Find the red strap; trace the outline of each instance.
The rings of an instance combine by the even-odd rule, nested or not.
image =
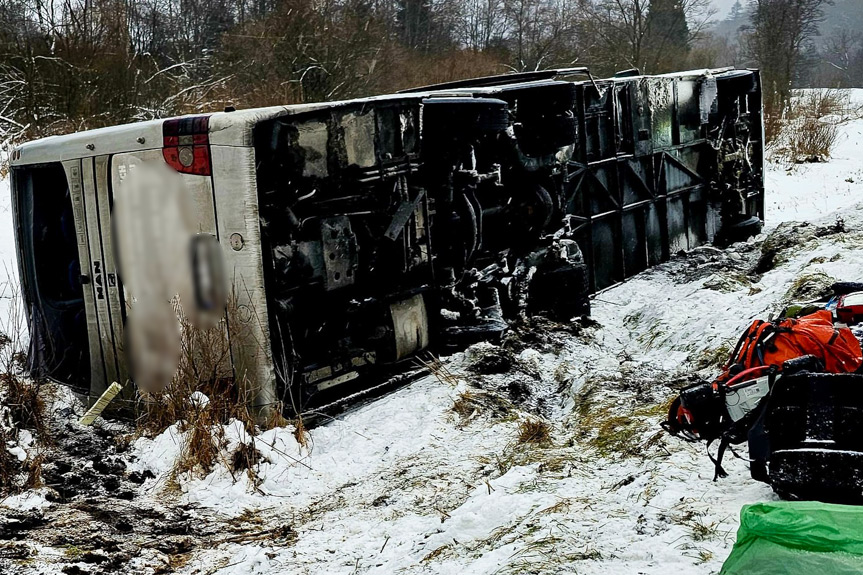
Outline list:
[[[736,375],[725,383],[726,387],[739,382],[757,378],[769,371],[771,366],[763,365],[749,368]]]

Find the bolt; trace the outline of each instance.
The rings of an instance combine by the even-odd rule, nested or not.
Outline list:
[[[252,318],[252,312],[249,306],[242,304],[237,307],[237,315],[239,320],[243,323],[249,323]]]

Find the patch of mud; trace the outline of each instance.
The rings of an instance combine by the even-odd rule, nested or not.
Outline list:
[[[709,245],[701,246],[674,256],[659,269],[653,268],[643,273],[648,275],[654,274],[668,276],[681,283],[689,283],[706,280],[705,288],[729,291],[740,288],[740,284],[747,284],[753,280],[751,271],[760,254],[757,237],[749,242],[737,243],[724,250]]]
[[[546,352],[557,353],[572,343],[573,339],[583,342],[591,341],[596,328],[600,327],[596,321],[586,315],[564,323],[557,322],[541,316],[534,316],[525,321],[511,327],[504,336],[501,347],[518,353],[526,349],[534,349]]]
[[[98,575],[139,572],[170,573],[192,553],[201,549],[208,549],[225,542],[238,543],[261,540],[278,541],[285,546],[295,538],[291,526],[278,519],[269,520],[263,528],[262,522],[251,517],[233,519],[228,522],[201,512],[193,506],[163,506],[145,497],[128,502],[105,497],[90,497],[67,505],[53,505],[43,513],[30,513],[23,516],[16,526],[16,538],[28,547],[28,553],[17,547],[13,553],[5,553],[0,541],[0,573],[26,573],[26,563],[36,559],[65,573],[76,572]]]
[[[467,368],[470,372],[479,375],[485,375],[506,373],[513,369],[516,364],[516,358],[512,351],[508,349],[495,346],[481,346],[471,358],[471,362]]]
[[[44,525],[46,521],[44,514],[41,510],[4,510],[0,519],[0,540],[15,540],[19,541],[26,538],[28,532]]]
[[[126,445],[122,438],[131,431],[122,426],[112,428],[100,426],[85,428],[72,421],[67,421],[54,427],[52,435],[57,445],[47,453],[42,470],[42,479],[45,486],[51,488],[48,499],[58,503],[73,501],[82,497],[101,495],[128,500],[134,498],[136,485],[126,477],[126,464],[121,454],[125,451]]]
[[[492,376],[472,376],[467,382],[470,388],[467,394],[474,409],[481,415],[487,414],[494,418],[506,417],[515,408],[524,412],[545,417],[550,415],[552,405],[560,401],[556,387],[538,377],[516,372]]]
[[[295,536],[290,525],[280,518],[267,521],[266,526],[250,517],[226,520],[192,506],[176,504],[168,486],[157,487],[153,497],[139,487],[154,476],[151,471],[128,473],[128,439],[133,430],[126,424],[101,420],[91,428],[78,425],[75,409],[63,409],[55,412],[51,430],[52,444],[43,451],[42,492],[49,504],[39,509],[19,510],[0,508],[0,574],[31,573],[30,565],[41,564],[50,573],[102,575],[121,573],[172,573],[196,551],[212,548],[222,543],[277,539],[287,546]]]
[[[816,228],[807,222],[784,222],[769,234],[760,245],[760,254],[757,262],[751,271],[755,274],[762,274],[772,270],[787,260],[787,252],[791,249],[812,241],[816,236]]]

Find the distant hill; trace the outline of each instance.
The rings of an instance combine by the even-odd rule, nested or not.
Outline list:
[[[863,34],[863,0],[835,0],[835,4],[824,6],[825,20],[820,24],[821,37],[816,40],[816,45],[820,46],[831,33],[838,29],[845,29]],[[743,9],[737,18],[731,17],[731,10],[736,0],[714,0],[714,5],[721,11],[711,31],[718,36],[726,37],[733,41],[735,40],[740,27],[747,25],[749,21],[749,2],[741,1]]]
[[[820,44],[833,32],[838,29],[844,29],[858,33],[863,34],[863,0],[836,0],[835,5],[825,7],[825,21],[820,25],[821,35],[821,41],[816,43]]]

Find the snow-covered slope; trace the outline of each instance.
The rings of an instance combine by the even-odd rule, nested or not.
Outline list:
[[[0,178],[0,325],[4,330],[8,321],[10,308],[13,298],[17,293],[17,262],[15,252],[15,246],[14,231],[12,223],[11,197],[8,178]]]
[[[432,574],[577,573],[716,574],[733,543],[742,504],[775,498],[768,486],[750,480],[745,462],[728,457],[729,477],[713,483],[713,468],[703,447],[665,436],[658,426],[669,398],[696,373],[707,377],[715,372],[721,353],[751,320],[779,310],[784,302],[835,279],[863,280],[863,261],[858,252],[863,236],[863,121],[844,125],[842,140],[830,163],[802,166],[790,172],[773,165],[767,177],[767,229],[762,238],[721,251],[705,246],[599,295],[593,302],[594,323],[538,324],[513,334],[502,347],[483,344],[446,359],[437,373],[311,431],[308,447],[299,446],[291,428],[276,428],[251,440],[239,425],[227,426],[225,454],[250,441],[266,460],[258,465],[254,481],[221,465],[205,478],[184,475],[171,482],[171,471],[184,437],[174,426],[154,439],[139,438],[125,457],[128,471],[146,478],[131,506],[117,504],[112,512],[126,517],[168,507],[183,517],[182,525],[206,526],[207,538],[191,536],[188,545],[167,549],[155,544],[142,527],[117,535],[117,541],[138,545],[142,555],[122,568],[143,574],[164,566],[185,574]],[[68,564],[37,534],[32,536],[36,557],[21,572],[59,573]],[[547,441],[524,441],[527,421],[544,421],[550,433]],[[505,370],[479,368],[490,355],[510,366]],[[773,258],[762,258],[765,245],[785,245]],[[6,239],[0,239],[0,256],[12,251]],[[240,524],[249,526],[249,534],[231,535]],[[70,526],[70,537],[93,538]],[[840,215],[847,231],[832,225]],[[98,572],[99,566],[72,563]]]
[[[804,164],[795,166],[790,171],[781,166],[771,165],[766,174],[766,222],[769,227],[785,221],[809,221],[834,212],[842,210],[850,205],[861,201],[860,193],[863,177],[863,121],[857,120],[842,126],[829,162],[825,164]],[[863,90],[852,90],[851,103],[857,106],[863,105]]]
[[[775,498],[769,487],[750,480],[745,462],[729,460],[730,477],[713,483],[713,468],[702,445],[687,444],[658,434],[663,404],[688,373],[709,363],[702,374],[714,373],[716,356],[710,352],[728,345],[752,319],[777,311],[802,276],[855,280],[863,279],[863,259],[857,253],[863,222],[863,168],[859,160],[863,137],[863,121],[847,125],[831,163],[798,167],[792,173],[773,165],[768,175],[767,233],[788,221],[813,222],[797,231],[780,230],[800,240],[782,254],[783,262],[762,275],[751,273],[761,256],[761,241],[722,252],[705,247],[598,296],[592,308],[600,327],[583,327],[578,336],[549,333],[546,341],[520,343],[517,359],[526,374],[471,375],[467,368],[486,345],[445,361],[458,383],[431,377],[311,432],[311,453],[298,448],[289,432],[273,430],[257,441],[276,442],[279,450],[302,458],[303,466],[262,447],[271,463],[261,465],[258,492],[236,483],[225,470],[183,484],[183,498],[213,513],[234,515],[251,506],[267,521],[289,517],[297,536],[288,546],[273,542],[225,546],[197,554],[183,572],[222,568],[217,573],[565,573],[717,573],[733,542],[742,504]],[[452,411],[462,394],[506,389],[519,379],[549,404],[542,413],[552,428],[551,445],[537,446],[518,444],[519,421],[531,416],[519,410],[501,417],[481,402],[468,422]],[[850,232],[817,238],[811,232],[819,225],[828,226],[841,216]],[[144,467],[156,455],[147,439],[137,445]],[[564,394],[543,394],[561,384]],[[611,435],[610,448],[597,438]]]

